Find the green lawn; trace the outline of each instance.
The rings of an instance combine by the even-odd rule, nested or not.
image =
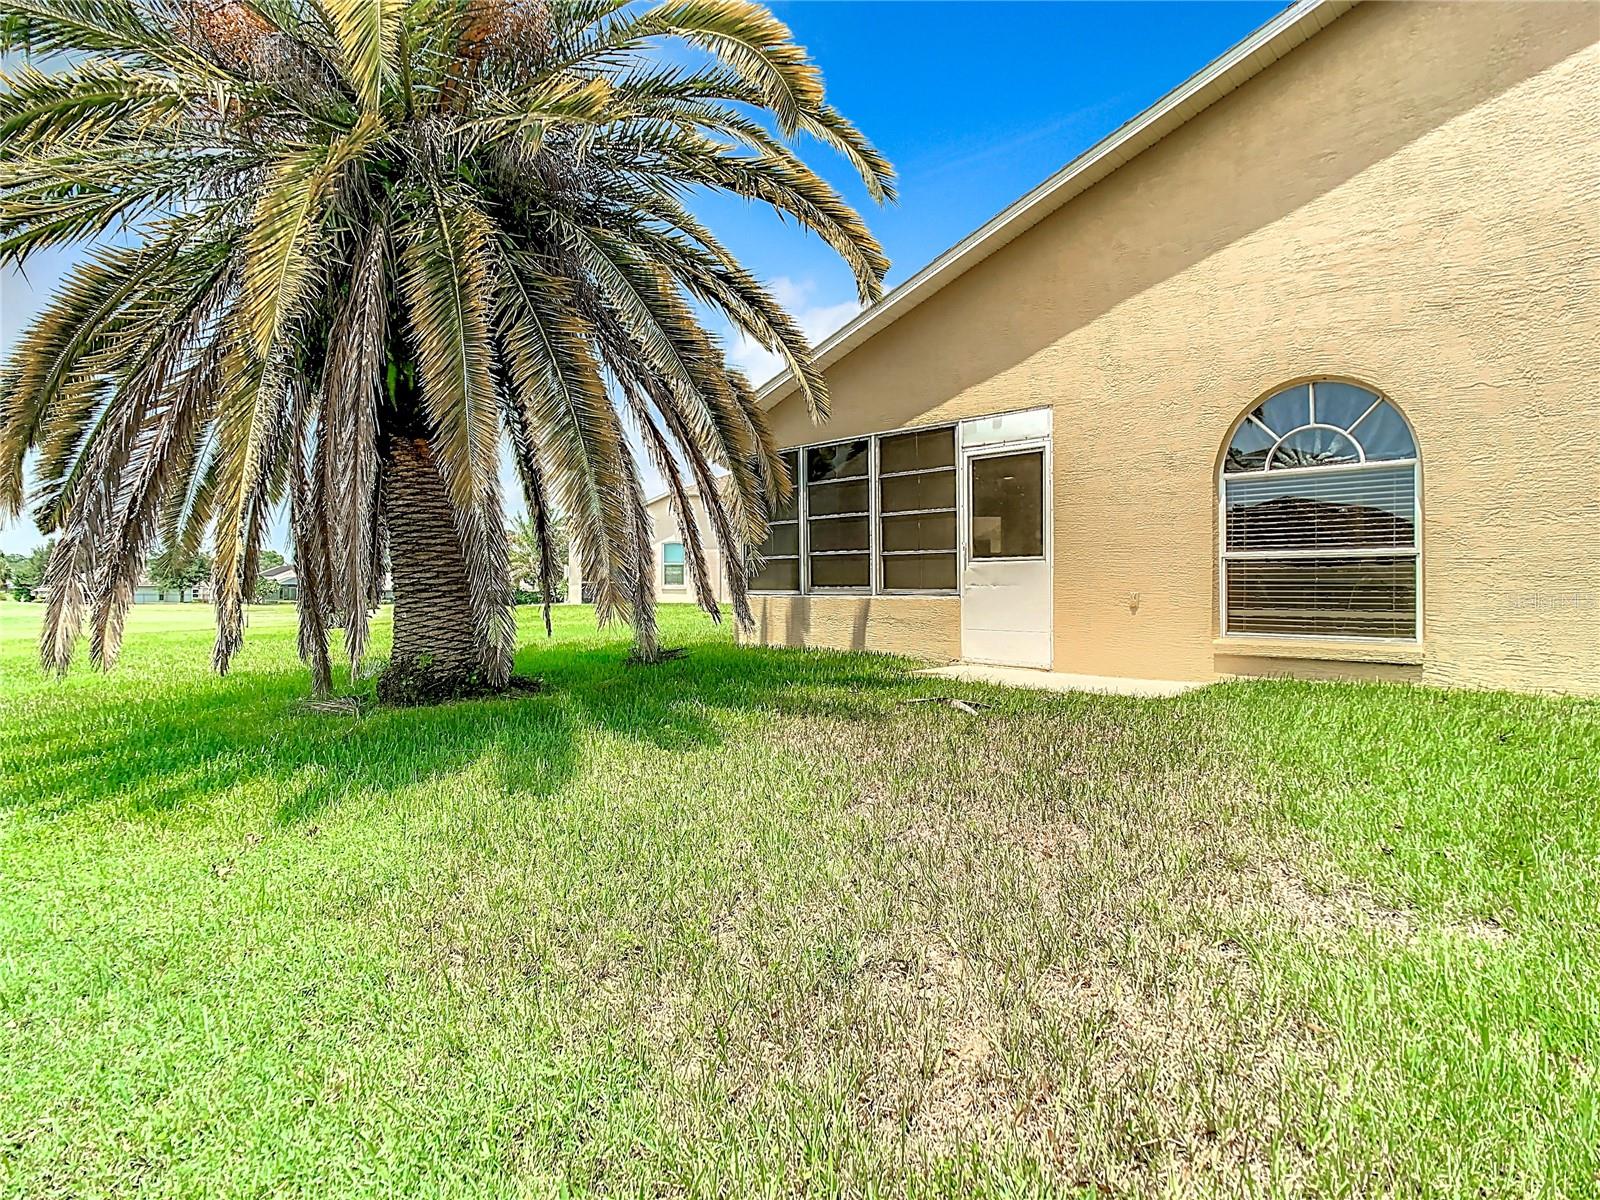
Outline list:
[[[919,679],[895,659],[738,649],[689,610],[668,610],[664,628],[689,655],[656,668],[625,667],[626,633],[596,634],[587,610],[561,610],[552,642],[525,610],[519,669],[547,681],[539,696],[355,716],[306,710],[289,608],[256,609],[233,674],[209,675],[209,613],[201,607],[135,609],[124,660],[110,676],[44,680],[33,665],[39,607],[2,604],[0,625],[0,1195],[17,1196],[1115,1195],[1576,1196],[1600,1192],[1600,704],[1374,686],[1235,683],[1166,702],[1027,693]],[[906,699],[939,693],[984,702],[978,715]]]

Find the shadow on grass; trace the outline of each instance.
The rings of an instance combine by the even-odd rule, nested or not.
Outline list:
[[[860,655],[744,648],[717,641],[691,642],[687,655],[650,668],[626,665],[627,642],[596,645],[541,641],[518,654],[517,673],[544,678],[543,693],[414,709],[374,709],[359,718],[304,709],[307,680],[302,669],[256,670],[219,678],[196,671],[180,685],[141,690],[131,679],[108,695],[89,681],[45,705],[69,709],[47,721],[48,736],[15,743],[13,789],[0,804],[51,819],[92,804],[121,803],[134,812],[170,813],[238,787],[280,789],[274,807],[280,824],[305,822],[351,794],[386,795],[472,768],[488,773],[487,784],[510,795],[541,797],[563,786],[580,768],[587,741],[603,732],[667,752],[716,745],[722,740],[722,714],[757,711],[779,716],[799,713],[869,719],[909,685],[903,663]]]

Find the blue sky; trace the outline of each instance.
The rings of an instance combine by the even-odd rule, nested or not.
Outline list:
[[[900,203],[876,209],[841,161],[813,143],[801,150],[862,209],[893,262],[889,283],[896,284],[1285,7],[1284,3],[1094,3],[889,0],[801,0],[772,6],[823,69],[830,100],[866,132],[900,171]],[[718,200],[699,207],[721,237],[775,292],[813,338],[829,333],[857,310],[849,272],[819,242],[743,203]],[[69,255],[31,261],[25,278],[10,269],[0,272],[0,346],[8,352],[30,316],[50,293]],[[771,374],[771,359],[761,348],[736,342],[732,356],[759,382]],[[0,529],[0,550],[27,550],[40,540],[30,521]],[[282,548],[281,522],[272,539]]]

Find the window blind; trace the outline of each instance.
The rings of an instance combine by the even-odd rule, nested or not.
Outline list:
[[[1231,560],[1226,565],[1229,632],[1332,637],[1412,638],[1415,634],[1416,608],[1416,558],[1387,556],[1366,558],[1312,558]]]
[[[1409,463],[1272,471],[1224,477],[1224,589],[1226,633],[1407,638],[1416,636],[1417,588],[1416,467]]]
[[[1410,465],[1402,467],[1380,467],[1346,471],[1324,468],[1301,474],[1270,473],[1227,480],[1227,547],[1229,551],[1255,551],[1413,548],[1415,544],[1415,471]]]

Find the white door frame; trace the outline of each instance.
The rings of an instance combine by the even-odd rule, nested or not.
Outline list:
[[[1026,666],[1037,669],[1053,670],[1054,660],[1053,478],[1052,438],[1047,434],[967,446],[958,438],[957,453],[958,475],[958,586],[961,593],[963,617],[961,631],[963,660],[998,665]],[[968,573],[972,542],[971,463],[980,459],[1030,452],[1041,451],[1041,490],[1043,549],[1043,569],[1045,576],[1047,623],[1044,665],[1007,663],[970,654],[965,621]],[[1038,562],[1037,557],[984,559],[984,563]]]

